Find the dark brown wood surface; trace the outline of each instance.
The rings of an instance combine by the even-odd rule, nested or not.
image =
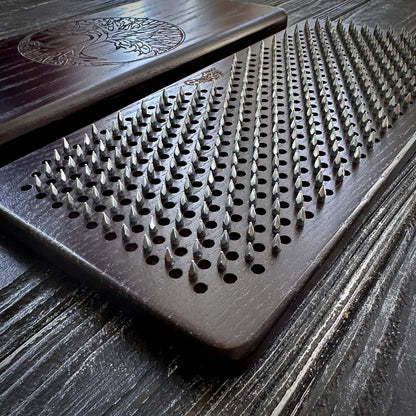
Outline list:
[[[143,329],[144,323],[118,310],[89,289],[71,284],[64,274],[22,247],[13,239],[2,237],[0,255],[0,414],[136,415],[229,415],[330,414],[413,415],[415,411],[416,361],[414,351],[416,340],[415,212],[416,197],[410,185],[416,180],[416,163],[413,159],[386,192],[360,229],[353,235],[345,252],[340,255],[303,302],[263,356],[249,370],[238,376],[226,376],[189,365],[167,333],[159,332],[159,341],[154,341],[150,331]],[[316,1],[307,5],[302,1],[289,1],[279,4],[287,10],[290,25],[308,17],[321,17],[353,19],[358,23],[390,25],[399,30],[403,27],[413,32],[416,28],[416,9],[413,1],[388,2],[376,0],[334,2]],[[46,25],[48,17],[46,13],[34,20],[36,13],[30,2],[21,2],[22,10],[2,16],[10,32],[27,24]],[[64,18],[77,14],[77,3],[55,2],[49,4]],[[89,2],[88,7],[101,6],[101,2]],[[205,357],[200,355],[200,364],[204,363]]]
[[[209,2],[199,1],[195,2],[177,1],[172,9],[166,0],[142,1],[83,15],[77,19],[75,24],[62,23],[37,33],[29,32],[30,37],[18,35],[1,43],[0,74],[0,144],[22,135],[89,106],[97,106],[101,100],[113,96],[121,91],[134,87],[139,94],[163,76],[163,82],[168,83],[179,76],[174,71],[181,67],[180,73],[193,71],[206,65],[210,60],[217,60],[232,45],[246,46],[248,41],[284,26],[285,18],[284,14],[273,8],[262,6],[249,6],[236,2],[217,0]],[[211,55],[215,50],[215,59]]]

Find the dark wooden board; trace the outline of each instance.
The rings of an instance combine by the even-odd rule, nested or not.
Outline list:
[[[168,0],[137,2],[78,17],[74,21],[56,25],[28,35],[15,37],[1,42],[0,83],[0,143],[10,140],[91,105],[96,106],[99,101],[134,86],[137,90],[145,84],[148,92],[153,78],[164,76],[164,82],[175,77],[175,69],[185,71],[202,67],[213,60],[212,52],[220,54],[234,45],[241,47],[254,37],[264,36],[285,27],[286,18],[283,10],[262,6],[248,6],[237,2],[218,0],[210,2],[199,1],[191,4],[186,1],[175,2],[175,7]]]
[[[168,334],[161,333],[162,340],[157,342],[147,335],[142,322],[112,308],[90,290],[69,285],[67,275],[10,237],[0,239],[1,275],[10,283],[1,290],[0,345],[0,415],[62,414],[67,415],[125,414],[156,415],[352,415],[413,415],[416,407],[416,361],[414,356],[416,307],[414,301],[416,280],[414,263],[416,243],[414,231],[416,223],[415,206],[416,163],[414,157],[385,193],[340,255],[322,276],[321,282],[305,299],[284,330],[280,332],[262,358],[249,370],[238,376],[224,376],[212,365],[211,375],[204,373],[205,357],[199,356],[201,367],[189,365]],[[414,1],[314,1],[307,4],[301,0],[281,2],[263,0],[263,4],[278,5],[287,9],[290,24],[312,17],[344,18],[371,25],[375,20],[385,28],[390,24],[397,30],[404,28],[414,33],[416,12]],[[2,2],[1,29],[14,34],[25,33],[94,9],[100,10],[104,2],[95,0],[87,2],[54,0],[42,2],[8,0]],[[335,320],[344,306],[347,311],[343,320]],[[361,290],[353,290],[359,281]]]
[[[390,128],[383,132],[360,81],[360,95],[374,133],[372,145],[368,144],[351,92],[347,92],[346,76],[353,71],[352,63],[348,64],[348,73],[333,61],[339,80],[341,99],[330,89],[329,73],[322,68],[319,73],[327,89],[325,93],[339,165],[335,165],[330,134],[317,85],[310,81],[307,90],[312,118],[308,119],[301,104],[293,106],[295,128],[290,120],[289,100],[302,103],[307,95],[300,88],[302,76],[294,55],[300,55],[308,70],[326,59],[322,50],[313,61],[309,53],[323,47],[318,40],[319,35],[329,38],[333,25],[320,32],[316,27],[308,45],[306,41],[306,24],[300,25],[301,41],[293,27],[287,30],[288,47],[283,34],[275,35],[203,70],[201,74],[216,73],[216,81],[197,73],[121,111],[126,119],[110,139],[105,138],[117,123],[117,114],[96,122],[99,131],[90,147],[83,143],[84,134],[90,133],[90,127],[71,134],[67,150],[62,148],[62,141],[55,142],[1,169],[0,174],[1,215],[6,226],[15,227],[25,240],[73,270],[75,276],[87,277],[98,286],[102,285],[128,302],[152,313],[221,354],[236,360],[253,353],[286,310],[314,276],[338,253],[358,221],[415,151],[416,137],[411,129],[415,108],[403,99],[412,95],[412,87],[399,97],[402,112],[397,121],[379,93]],[[138,108],[141,115],[138,129],[123,147],[122,140]],[[345,124],[338,106],[342,104],[351,118],[351,124]],[[290,66],[295,92],[291,94],[285,69]],[[315,162],[319,162],[321,183],[313,173]],[[76,203],[66,210],[66,192]],[[342,184],[336,179],[341,160],[343,168]],[[50,198],[50,181],[55,184],[57,196]],[[141,190],[144,203],[135,204],[136,193]],[[84,202],[93,212],[83,219]],[[135,206],[139,213],[132,222],[130,209]],[[274,237],[278,237],[279,253],[273,252]],[[85,178],[83,165],[88,165],[93,173]],[[42,185],[35,190],[33,176],[40,178]],[[131,165],[130,178],[124,180],[125,167]],[[306,216],[300,228],[297,218],[302,211]],[[197,230],[201,221],[206,228],[202,237]],[[100,186],[100,176],[104,171],[108,182]],[[216,270],[220,254],[224,260],[223,268]],[[321,189],[328,195],[322,203],[318,194]],[[200,244],[199,255],[193,255],[196,240]],[[47,175],[45,161],[49,161],[53,173]],[[93,149],[101,160],[94,164],[92,160]],[[93,197],[91,185],[96,184],[98,197]],[[149,236],[153,242],[149,250],[144,247]],[[352,136],[360,153],[357,162]],[[162,195],[162,183],[167,185],[166,198]],[[301,192],[295,191],[294,182],[300,182]],[[54,163],[54,149],[62,155]],[[160,214],[155,211],[159,197],[161,201]],[[253,227],[253,235],[248,238],[248,224]],[[118,184],[127,188],[120,193],[114,184]],[[71,170],[69,156],[78,165]],[[276,215],[272,208],[276,200],[279,204]],[[251,246],[252,258],[247,261],[247,251]],[[166,266],[166,249],[172,258]],[[172,242],[172,231],[178,234],[177,241]],[[187,174],[190,189],[184,192]],[[235,206],[225,209],[229,198]],[[114,167],[107,172],[108,158]],[[104,214],[109,225],[101,226]],[[222,228],[227,214],[230,224]],[[279,228],[273,232],[275,217]],[[66,179],[58,177],[62,168]],[[145,101],[148,111],[140,110]],[[122,237],[122,226],[129,234]],[[223,235],[230,240],[223,246]],[[230,173],[232,164],[235,171],[234,178]],[[139,153],[133,166],[133,154]],[[158,170],[150,175],[149,167]],[[277,188],[274,199],[269,195]],[[294,202],[299,194],[302,202]],[[119,206],[111,209],[112,201]],[[250,219],[250,207],[255,218]],[[145,188],[145,177],[150,185]]]

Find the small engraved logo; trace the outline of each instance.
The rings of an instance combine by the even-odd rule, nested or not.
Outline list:
[[[215,68],[213,68],[203,72],[202,73],[201,77],[187,80],[184,83],[187,85],[197,85],[201,83],[209,82],[219,78],[224,75],[223,74],[223,73]]]
[[[28,36],[21,40],[18,46],[18,51],[26,58],[43,64],[68,66],[73,65],[92,66],[115,65],[137,61],[165,53],[177,47],[183,42],[185,35],[182,29],[177,26],[167,22],[145,18],[123,17],[112,18],[106,17],[102,18],[80,20],[59,25],[49,28]]]

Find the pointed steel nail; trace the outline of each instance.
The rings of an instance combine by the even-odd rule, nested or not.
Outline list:
[[[249,263],[251,263],[254,259],[254,250],[251,242],[250,241],[247,245],[245,252],[245,261]]]
[[[183,216],[180,209],[178,209],[176,213],[175,220],[175,224],[177,228],[182,228],[183,224]]]
[[[171,251],[169,247],[166,247],[165,254],[165,265],[168,269],[174,266],[175,261]]]
[[[43,187],[41,179],[38,177],[40,176],[34,175],[35,185],[36,190],[39,192],[43,192]]]
[[[295,204],[296,208],[300,208],[303,207],[304,200],[302,191],[299,191],[296,196],[295,200]]]
[[[170,238],[171,245],[174,249],[175,248],[179,245],[179,234],[176,228],[174,226],[171,231]]]
[[[111,130],[114,137],[119,135],[120,133],[119,127],[115,120],[113,120],[111,126]]]
[[[196,281],[198,276],[198,272],[196,264],[193,259],[191,262],[188,274],[191,282],[195,282]]]
[[[233,211],[234,204],[233,201],[232,196],[229,194],[228,193],[226,204],[226,211],[230,212],[231,214]]]
[[[150,187],[151,186],[149,181],[147,177],[148,176],[143,176],[142,185],[141,184],[143,194],[145,194],[149,191]]]
[[[116,199],[115,199],[113,195],[111,195],[109,199],[110,211],[113,213],[117,213],[118,207],[118,203]]]
[[[224,216],[223,227],[225,229],[229,231],[231,228],[231,218],[228,212],[226,211]]]
[[[117,119],[118,125],[120,128],[124,128],[125,126],[124,119],[122,115],[121,111],[118,111],[117,115]]]
[[[91,131],[93,139],[97,139],[99,136],[99,131],[95,125],[96,124],[92,124],[91,127]]]
[[[251,205],[249,210],[248,217],[248,221],[253,222],[253,223],[256,222],[256,210],[254,205]]]
[[[53,200],[57,201],[59,198],[58,190],[57,189],[53,183],[50,183],[49,188],[50,193]]]
[[[112,224],[111,225],[111,220],[104,211],[102,214],[102,219],[101,224],[102,222],[102,227],[107,231],[111,228]]]
[[[93,202],[96,204],[99,204],[101,201],[101,196],[96,186],[94,185],[91,190]]]
[[[87,133],[85,133],[84,136],[83,140],[84,146],[85,149],[87,150],[91,150],[92,148],[91,140],[90,139]]]
[[[273,220],[272,231],[273,234],[279,233],[280,231],[281,224],[280,217],[278,214],[276,214]]]
[[[272,252],[276,254],[280,252],[281,250],[281,242],[280,235],[279,233],[275,233],[277,234],[273,237],[272,244]]]
[[[119,198],[123,198],[123,197],[125,194],[125,189],[124,184],[120,181],[122,180],[118,180],[117,182],[116,189],[117,187],[116,191]]]
[[[63,148],[64,154],[68,155],[70,152],[70,146],[66,138],[64,136],[62,139],[63,144]]]
[[[90,207],[87,202],[84,202],[83,205],[83,216],[87,219],[91,218],[92,216],[92,212]]]
[[[51,166],[47,160],[45,162],[45,173],[46,177],[50,178],[51,176],[52,178],[52,170]],[[70,155],[69,157],[71,157]]]
[[[152,214],[149,224],[149,233],[152,234],[156,234],[157,232],[157,224]]]
[[[227,230],[224,230],[221,239],[221,248],[224,250],[228,249],[229,247],[230,242],[229,237]]]
[[[337,172],[336,181],[338,182],[342,182],[344,180],[345,172],[343,165],[342,165],[338,168]]]
[[[323,184],[318,191],[317,199],[319,203],[325,202],[324,201],[326,197],[326,190]]]
[[[247,241],[254,241],[255,237],[255,232],[254,227],[252,222],[250,222],[248,223],[247,234]]]
[[[204,201],[202,205],[201,213],[201,217],[205,222],[209,217],[209,208],[206,202]]]
[[[153,248],[152,242],[151,241],[146,233],[143,236],[143,241],[142,246],[143,244],[143,250],[145,254],[150,254]]]
[[[168,198],[168,190],[166,184],[167,183],[162,183],[160,194],[161,199],[162,201],[166,201]]]
[[[206,233],[206,229],[203,221],[201,219],[200,221],[197,230],[197,234],[200,239],[204,237],[205,237]]]
[[[305,209],[306,208],[302,207],[297,214],[296,223],[297,226],[299,227],[303,227],[306,220],[306,214]]]
[[[226,258],[223,251],[220,251],[220,253],[217,262],[217,267],[219,271],[223,271],[226,270]]]
[[[131,206],[130,208],[129,215],[129,219],[131,224],[136,224],[138,222],[139,218],[138,212],[134,206]]]
[[[322,169],[318,171],[315,177],[315,184],[316,188],[320,188],[322,186],[323,182],[323,177],[324,177]]]
[[[64,171],[62,170],[60,170],[59,173],[59,178],[61,182],[65,183],[67,180],[67,178]]]
[[[69,193],[67,193],[66,196],[66,205],[68,209],[72,211],[73,210],[75,209],[75,202],[71,194]]]
[[[202,255],[202,246],[198,239],[196,239],[193,246],[193,256],[196,258],[200,258]]]
[[[99,178],[99,183],[102,190],[105,190],[105,186],[107,181],[107,178],[105,174],[103,173],[105,172],[101,172]]]
[[[276,198],[273,203],[272,208],[272,215],[275,216],[279,214],[280,214],[280,202],[278,198]]]
[[[358,164],[360,162],[361,158],[361,146],[358,146],[355,151],[353,157],[353,162],[354,164]]]
[[[123,223],[122,226],[122,239],[127,242],[128,241],[130,240],[131,236],[129,228]]]

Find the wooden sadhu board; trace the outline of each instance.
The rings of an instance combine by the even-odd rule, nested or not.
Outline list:
[[[414,125],[416,88],[415,41],[409,34],[331,22],[310,21],[261,41],[115,113],[40,149],[0,169],[0,226],[58,263],[69,275],[111,292],[111,299],[120,298],[124,304],[146,311],[219,354],[237,361],[253,353],[270,338],[271,330],[284,322],[284,317],[323,274],[323,270],[344,247],[363,216],[375,209],[378,196],[416,150]]]
[[[146,85],[146,91],[150,91],[152,79],[163,76],[170,80],[180,68],[180,78],[188,71],[192,72],[219,58],[221,50],[225,57],[233,48],[245,46],[257,36],[259,38],[283,28],[286,24],[286,15],[281,9],[222,0],[206,1],[202,0],[192,1],[143,0],[94,14],[79,17],[69,22],[3,41],[0,46],[0,144],[89,106],[95,106],[99,101],[112,96],[130,87]]]

